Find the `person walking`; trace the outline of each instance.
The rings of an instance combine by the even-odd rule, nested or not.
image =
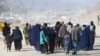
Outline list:
[[[22,39],[22,34],[18,26],[16,26],[16,27],[12,34],[14,35],[12,36],[14,40],[15,49],[16,51],[20,51],[21,48],[22,50],[22,41],[23,37]]]
[[[69,54],[69,52],[71,49],[71,37],[69,33],[68,31],[64,37],[64,42],[63,40],[64,44],[64,51],[67,53],[65,54]]]
[[[95,42],[95,36],[96,32],[95,34],[96,27],[97,26],[95,26],[93,21],[91,21],[90,24],[90,31],[92,36],[93,42],[92,41],[93,46]]]
[[[37,24],[33,27],[32,28],[30,32],[30,42],[31,46],[35,46],[33,47],[38,51],[40,51],[40,34],[41,28],[40,30],[41,25],[39,24]]]
[[[49,43],[49,49],[50,53],[54,53],[55,46],[55,42],[56,34],[53,28],[51,27],[50,26],[48,31]]]
[[[4,38],[4,42],[5,46],[4,49],[7,45],[7,39],[8,41],[7,37],[8,38],[10,34],[10,29],[11,29],[9,25],[8,25],[5,21],[4,26],[2,30],[2,31]]]
[[[93,37],[90,30],[90,26],[88,25],[83,25],[82,29],[82,33],[79,44],[78,45],[79,49],[82,50],[88,51],[89,50],[93,50],[93,41],[92,37]]]
[[[7,52],[10,51],[11,53],[11,48],[13,40],[13,38],[9,33],[6,39],[7,47]]]
[[[78,25],[76,24],[74,24],[72,29],[71,32],[71,36],[73,47],[73,49],[74,53],[73,51],[72,55],[76,55],[77,53],[79,40],[80,40],[80,35],[79,37],[80,34],[78,30],[79,30]]]
[[[64,47],[63,42],[64,36],[66,35],[67,31],[67,26],[63,23],[65,22],[62,22],[62,26],[60,27],[59,34],[60,40],[59,47],[59,49],[61,45],[62,49]]]
[[[60,48],[60,41],[59,32],[61,25],[62,24],[58,21],[57,23],[56,21],[55,30],[56,34],[55,43],[55,48]]]
[[[23,32],[25,39],[26,45],[29,45],[29,33],[30,35],[29,30],[29,24],[27,22],[26,25],[24,29],[23,28]]]
[[[47,24],[45,22],[44,25],[43,24],[42,29],[40,33],[40,49],[41,53],[45,53],[48,54],[48,45],[49,39],[48,40],[48,35],[47,31],[48,33]]]

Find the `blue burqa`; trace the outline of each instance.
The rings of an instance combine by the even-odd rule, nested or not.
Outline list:
[[[41,25],[37,24],[31,29],[30,38],[30,40],[32,47],[33,45],[38,52],[40,49],[40,30],[41,32],[40,26]]]
[[[92,44],[93,40],[91,35],[89,26],[87,26],[82,32],[82,36],[80,37],[80,41],[78,47],[80,50],[93,50],[93,45]]]

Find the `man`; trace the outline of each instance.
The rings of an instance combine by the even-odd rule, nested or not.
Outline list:
[[[27,22],[26,25],[24,29],[23,30],[24,35],[26,44],[27,46],[29,43],[29,27],[28,29],[29,25]]]
[[[48,31],[49,43],[49,49],[50,53],[54,53],[55,42],[56,34],[53,28],[51,27],[49,27]]]
[[[71,31],[71,35],[73,47],[73,51],[75,51],[71,54],[74,55],[78,54],[77,53],[77,46],[80,39],[80,38],[79,34],[80,36],[79,28],[77,24],[74,24],[74,25]]]
[[[95,34],[96,26],[95,26],[93,21],[91,21],[90,24],[90,30],[92,37],[93,41],[92,43],[94,46],[95,38]]]
[[[60,41],[59,32],[61,25],[62,24],[58,21],[57,23],[56,21],[55,30],[56,34],[55,43],[55,47],[58,48],[59,47],[60,49],[60,43],[59,45]]]
[[[4,43],[7,44],[6,41],[7,43],[7,38],[10,34],[10,26],[6,23],[3,24],[5,25],[2,30],[3,34],[3,35],[5,38],[4,39]]]
[[[59,34],[60,40],[59,47],[59,49],[61,44],[61,47],[64,47],[63,42],[64,36],[65,36],[67,32],[67,28],[65,24],[63,23],[65,22],[62,22],[62,26],[60,27]]]

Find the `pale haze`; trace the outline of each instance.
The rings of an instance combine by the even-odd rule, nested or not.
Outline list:
[[[1,8],[3,7],[3,9],[1,9],[1,12],[2,12],[2,10],[6,9],[5,11],[6,13],[4,13],[2,15],[4,15],[4,16],[7,15],[9,17],[9,16],[12,17],[12,19],[20,19],[22,22],[33,22],[34,21],[34,23],[38,21],[40,22],[48,21],[49,22],[50,20],[53,21],[51,22],[52,23],[52,22],[56,22],[57,20],[56,19],[58,19],[60,21],[63,19],[63,21],[67,19],[69,20],[71,20],[71,19],[78,19],[78,18],[81,18],[81,19],[85,18],[87,15],[93,14],[96,8],[95,6],[100,3],[100,0],[4,0],[4,1],[6,1],[5,3],[3,3],[3,5],[1,6]],[[3,6],[4,4],[6,4],[5,6]],[[0,0],[0,1],[3,1],[3,0]],[[9,10],[6,12],[6,10]],[[75,20],[72,20],[72,21],[75,21]],[[6,9],[7,7],[8,9]],[[25,21],[24,19],[26,19]],[[36,19],[35,21],[34,19]],[[94,9],[92,10],[92,9]],[[26,16],[26,15],[28,15]],[[31,19],[29,20],[29,19]],[[52,20],[52,19],[54,19]],[[91,16],[90,16],[91,17]],[[92,18],[93,18],[93,17]],[[49,19],[49,20],[48,20]]]
[[[49,9],[58,10],[69,9],[82,8],[87,8],[94,7],[99,1],[100,3],[100,0],[12,0],[8,1],[10,0],[6,0],[12,4],[23,7],[24,8],[36,10],[42,10]]]

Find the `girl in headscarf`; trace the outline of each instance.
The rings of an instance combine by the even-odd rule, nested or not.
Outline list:
[[[47,31],[48,33],[47,24],[44,24],[40,33],[40,49],[41,53],[47,53],[48,55],[48,40],[49,42],[48,38],[48,34]]]

